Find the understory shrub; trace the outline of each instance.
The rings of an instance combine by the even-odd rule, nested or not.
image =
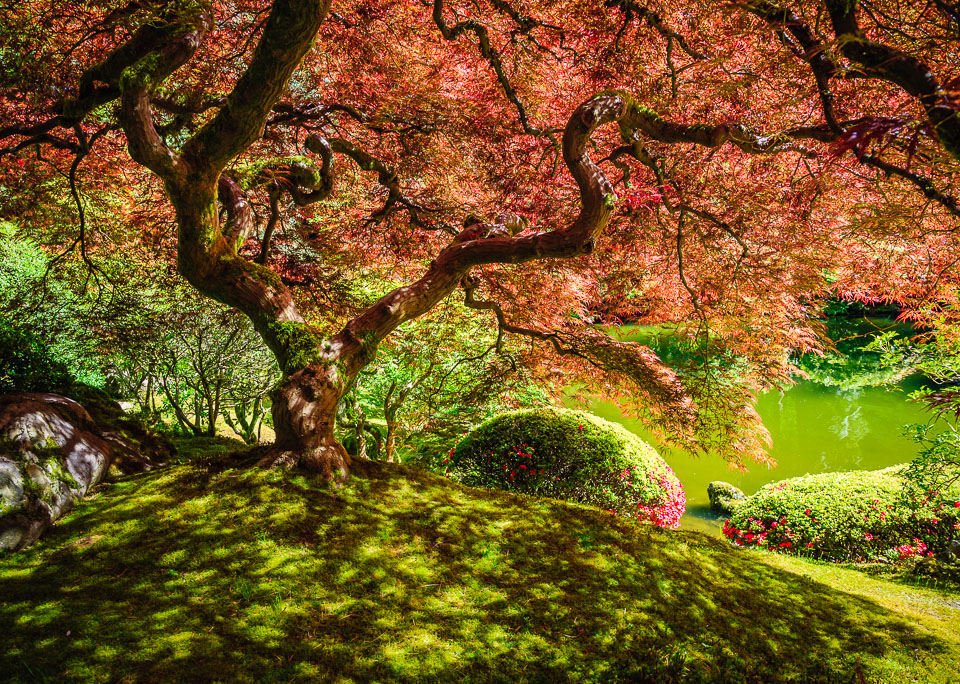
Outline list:
[[[45,344],[26,330],[0,318],[0,395],[21,392],[44,392],[58,389],[71,384],[71,377],[66,365],[56,358]]]
[[[764,547],[787,553],[795,553],[835,560],[901,560],[913,557],[929,557],[944,549],[951,539],[960,536],[960,487],[954,486],[945,492],[925,491],[903,477],[906,464],[877,471],[860,471],[811,475],[793,478],[770,484],[743,501],[725,523],[723,533],[737,545]]]
[[[447,476],[465,484],[553,498],[598,506],[608,511],[665,527],[677,527],[685,509],[685,497],[682,486],[672,470],[652,447],[622,427],[587,413],[563,409],[539,408],[501,414],[488,420],[466,435],[451,451],[445,463]]]

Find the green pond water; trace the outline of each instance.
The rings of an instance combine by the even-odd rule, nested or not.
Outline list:
[[[706,487],[711,481],[724,479],[750,495],[769,482],[810,473],[878,469],[912,460],[917,451],[917,444],[901,434],[904,424],[926,422],[931,416],[919,406],[907,400],[905,392],[872,387],[850,390],[840,390],[805,381],[782,392],[769,392],[759,397],[757,409],[772,437],[770,453],[777,463],[775,468],[751,464],[745,474],[730,468],[719,457],[697,456],[660,447],[660,452],[684,485],[688,508],[681,524],[684,528],[719,533],[723,521],[710,513]],[[652,443],[657,444],[638,422],[623,418],[618,407],[607,402],[593,402],[590,411],[604,418],[619,423]],[[908,390],[919,386],[919,382],[908,382]]]
[[[906,395],[921,385],[923,379],[914,376],[891,388],[867,386],[843,389],[804,380],[784,391],[772,391],[759,396],[757,409],[772,437],[771,455],[777,463],[776,467],[748,463],[746,474],[732,469],[718,456],[695,456],[659,445],[638,422],[624,418],[616,404],[600,401],[591,404],[591,412],[618,423],[655,445],[683,483],[687,500],[686,514],[681,522],[684,528],[719,534],[723,520],[710,513],[706,487],[711,481],[724,479],[750,495],[767,483],[790,477],[826,472],[879,469],[912,460],[917,452],[917,444],[902,434],[904,424],[928,422],[931,416],[922,406],[910,401]],[[876,321],[855,324],[876,331]],[[637,340],[636,330],[629,336]]]

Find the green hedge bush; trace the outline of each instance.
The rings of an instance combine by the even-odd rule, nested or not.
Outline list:
[[[653,448],[620,426],[583,412],[549,408],[516,411],[495,416],[468,433],[451,451],[445,463],[447,476],[465,484],[548,497],[592,505],[663,527],[677,527],[685,509],[685,497],[682,486],[673,472]]]
[[[45,344],[27,331],[0,318],[0,394],[8,394],[22,392],[37,392],[54,391],[70,385],[72,381],[69,371],[65,364],[56,359]]]
[[[960,537],[960,486],[954,485],[946,492],[923,491],[902,476],[907,466],[901,465],[882,470],[819,474],[793,478],[770,484],[740,503],[724,526],[724,534],[737,545],[764,547],[788,553],[797,553],[835,560],[899,560],[917,556],[931,556],[945,547],[951,538]]]

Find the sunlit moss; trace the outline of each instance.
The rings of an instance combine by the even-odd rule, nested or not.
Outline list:
[[[307,475],[255,470],[209,471],[205,465],[182,465],[121,481],[83,504],[37,547],[0,559],[0,670],[8,680],[184,680],[498,681],[631,679],[641,681],[819,681],[823,673],[854,676],[857,662],[868,678],[951,680],[957,676],[958,632],[952,624],[886,606],[881,596],[857,597],[767,565],[761,558],[699,535],[652,530],[586,507],[464,487],[415,469],[376,463],[357,463],[351,481],[336,490]],[[89,546],[67,546],[84,536],[102,536]]]

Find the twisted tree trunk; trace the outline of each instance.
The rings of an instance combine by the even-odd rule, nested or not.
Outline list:
[[[334,435],[337,406],[359,371],[372,360],[378,344],[399,325],[428,311],[457,288],[473,266],[488,263],[515,263],[544,258],[567,258],[591,252],[596,234],[606,225],[616,201],[611,186],[586,153],[587,140],[596,127],[629,114],[625,100],[616,94],[591,98],[572,114],[563,139],[564,160],[580,187],[583,206],[577,221],[563,229],[531,236],[486,238],[453,243],[440,252],[420,280],[391,292],[350,322],[339,332],[326,340],[302,320],[290,292],[273,271],[238,256],[234,242],[223,237],[228,229],[249,220],[250,208],[238,186],[212,174],[203,179],[191,174],[188,183],[168,183],[168,192],[179,216],[179,265],[181,273],[200,291],[247,314],[277,358],[285,377],[273,396],[273,418],[278,439],[263,463],[278,465],[298,465],[336,480],[347,476],[351,459]],[[217,200],[227,208],[228,225],[221,231],[217,209]]]
[[[165,3],[154,19],[82,76],[78,98],[67,103],[57,121],[78,120],[104,101],[120,99],[120,120],[132,159],[156,173],[163,181],[178,221],[178,266],[182,275],[202,293],[247,315],[278,361],[284,377],[272,400],[277,440],[264,462],[306,467],[334,480],[347,476],[351,459],[333,435],[338,404],[360,370],[371,361],[379,342],[404,322],[426,313],[457,288],[473,266],[493,263],[515,263],[548,258],[567,258],[590,253],[597,235],[609,221],[616,199],[611,184],[586,153],[589,139],[596,127],[613,121],[636,119],[641,112],[628,98],[615,94],[593,97],[573,112],[562,137],[563,159],[580,188],[582,212],[570,226],[547,233],[515,236],[500,230],[479,231],[486,239],[458,239],[441,251],[418,281],[389,293],[331,337],[323,338],[300,316],[289,288],[265,265],[244,259],[236,251],[256,227],[253,213],[241,183],[223,173],[228,164],[260,138],[268,118],[298,64],[313,45],[331,0],[275,0],[247,70],[212,118],[177,150],[169,147],[156,128],[150,98],[167,77],[192,58],[214,24],[211,2]],[[320,158],[314,173],[295,174],[288,167],[291,198],[300,205],[320,200],[332,191],[332,146],[316,134],[307,139],[307,148]],[[226,224],[220,225],[220,205],[226,210]]]
[[[349,471],[350,457],[344,448],[335,438],[334,432],[338,404],[342,396],[342,390],[330,365],[311,364],[289,375],[273,395],[273,408],[272,412],[276,434],[276,441],[265,462],[272,465],[281,464],[298,465],[322,474],[325,478],[332,479],[346,477]]]

